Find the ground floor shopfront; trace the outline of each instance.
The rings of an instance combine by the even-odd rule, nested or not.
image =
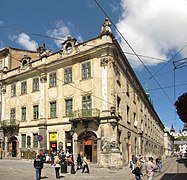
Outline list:
[[[150,141],[142,135],[124,128],[119,125],[116,119],[109,119],[105,120],[105,119],[98,121],[89,120],[84,122],[80,121],[76,121],[65,124],[59,124],[51,125],[43,124],[39,126],[21,127],[11,130],[8,134],[7,130],[4,135],[4,140],[5,144],[4,149],[4,157],[27,158],[32,158],[36,154],[41,152],[45,152],[49,154],[53,151],[54,152],[59,152],[63,149],[66,153],[73,154],[75,160],[78,154],[82,155],[87,154],[89,162],[97,163],[101,167],[114,167],[119,168],[123,166],[128,163],[133,153],[136,155],[141,154],[145,158],[151,156],[155,157],[162,156],[163,147],[153,141]]]

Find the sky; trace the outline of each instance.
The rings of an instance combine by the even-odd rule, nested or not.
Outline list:
[[[144,89],[148,91],[155,110],[167,129],[170,130],[172,123],[178,132],[185,125],[177,116],[174,104],[178,97],[187,91],[187,83],[186,76],[187,66],[187,35],[186,31],[187,27],[187,0],[146,0],[142,1],[138,0],[63,0],[57,0],[53,1],[49,0],[34,0],[30,1],[26,0],[18,0],[14,1],[8,0],[0,0],[0,49],[7,47],[11,47],[35,51],[39,45],[45,43],[46,48],[54,52],[60,50],[62,42],[70,35],[78,40],[79,43],[97,37],[99,34],[100,28],[106,17],[110,18],[112,32],[120,44],[131,65]]]

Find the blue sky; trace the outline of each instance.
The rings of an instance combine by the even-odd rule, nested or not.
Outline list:
[[[146,0],[142,1],[136,0],[96,0],[112,22],[112,30],[115,36],[119,41],[135,72],[143,87],[148,88],[152,102],[157,113],[168,129],[173,123],[177,130],[183,129],[183,124],[176,114],[174,104],[177,97],[187,91],[186,67],[175,70],[175,84],[174,81],[174,69],[173,62],[187,57],[187,35],[186,31],[187,27],[187,0]],[[49,0],[31,0],[33,1],[19,0],[14,1],[8,0],[0,0],[0,48],[8,47],[6,46],[31,50],[35,50],[40,44],[46,43],[46,48],[54,52],[59,50],[64,39],[69,35],[75,37],[79,42],[88,40],[95,37],[99,34],[100,27],[106,16],[98,5],[95,0],[57,0],[53,1]],[[134,55],[128,53],[133,53],[125,41],[124,37],[131,46],[135,52],[139,55],[140,60]],[[61,39],[60,41],[50,38],[45,37],[55,37]],[[117,32],[116,27],[123,36],[123,37]]]

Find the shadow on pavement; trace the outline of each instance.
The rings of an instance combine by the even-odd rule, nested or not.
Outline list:
[[[172,173],[174,174],[170,173],[166,173],[165,175],[164,173],[164,177],[163,175],[160,180],[172,180],[170,179],[177,180],[185,180],[187,176],[187,173],[178,173],[180,174]]]
[[[186,159],[183,158],[175,160],[180,164],[184,164],[186,168],[187,166],[187,159],[185,158]]]
[[[43,176],[39,179],[47,179],[48,177],[47,176]]]

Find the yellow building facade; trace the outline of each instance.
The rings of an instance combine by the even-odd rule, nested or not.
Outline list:
[[[137,78],[130,65],[119,44],[115,39],[110,28],[110,23],[107,18],[101,27],[99,36],[85,42],[79,43],[73,38],[69,36],[63,44],[63,48],[57,52],[53,53],[40,46],[36,52],[23,52],[22,55],[16,57],[12,56],[8,58],[8,54],[3,58],[1,75],[2,91],[2,114],[1,125],[4,135],[4,146],[5,156],[21,157],[23,151],[55,151],[64,150],[74,154],[75,159],[78,153],[82,154],[87,154],[90,162],[96,163],[100,166],[105,167],[114,167],[119,168],[128,163],[132,154],[136,155],[140,154],[145,158],[163,155],[164,135],[164,127],[154,109],[149,99]],[[15,61],[15,67],[11,69],[9,60]]]

